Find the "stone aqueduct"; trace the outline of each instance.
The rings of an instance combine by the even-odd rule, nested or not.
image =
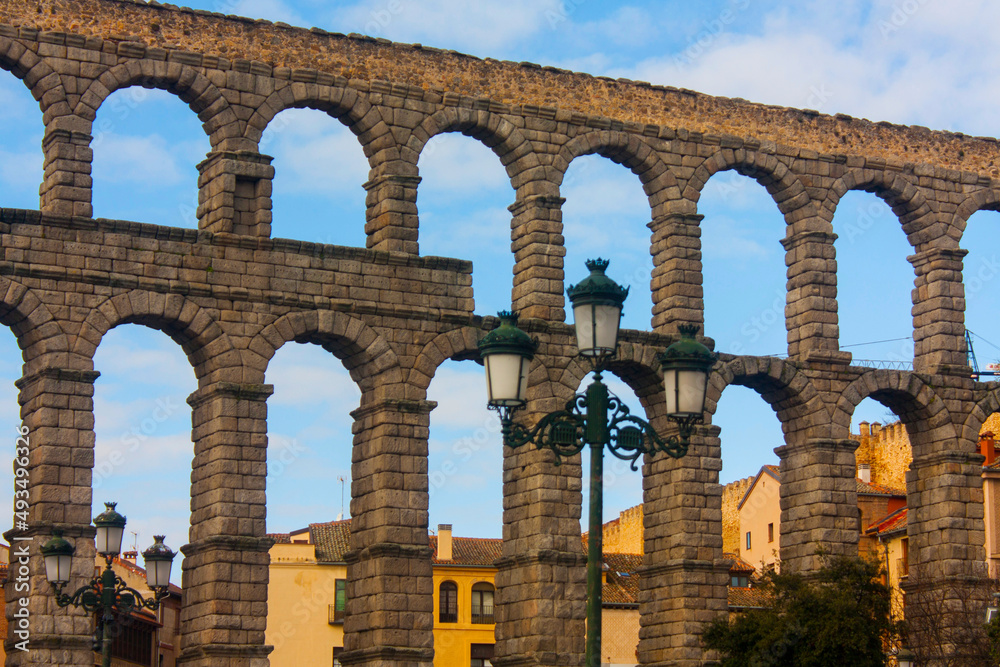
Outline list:
[[[317,343],[341,359],[363,392],[355,418],[345,664],[429,666],[432,660],[432,583],[427,531],[427,387],[442,361],[475,355],[477,340],[494,322],[474,313],[470,262],[419,256],[417,198],[420,150],[438,133],[461,132],[489,145],[508,172],[512,188],[513,305],[542,346],[531,372],[530,415],[553,409],[575,391],[588,369],[573,359],[572,329],[565,323],[560,181],[574,158],[595,153],[628,167],[641,181],[650,204],[652,321],[650,331],[628,331],[614,370],[635,390],[654,424],[667,431],[653,354],[669,342],[678,323],[703,321],[698,193],[715,172],[734,169],[763,183],[786,219],[788,359],[722,356],[712,378],[709,413],[730,383],[753,387],[774,408],[783,426],[781,555],[788,568],[815,568],[820,546],[839,554],[857,549],[854,443],[848,439],[852,410],[867,396],[887,404],[903,419],[915,449],[907,484],[912,581],[944,595],[977,570],[985,555],[977,432],[986,416],[1000,407],[996,385],[972,382],[965,358],[962,235],[968,216],[1000,202],[996,141],[705,96],[689,91],[470,57],[428,48],[123,0],[0,0],[0,65],[23,82],[38,101],[45,129],[40,211],[0,210],[0,320],[15,333],[25,361],[19,385],[21,414],[32,433],[30,535],[39,541],[59,526],[86,551],[94,457],[92,357],[107,330],[127,322],[164,330],[184,349],[199,381],[191,403],[194,441],[190,541],[185,547],[182,664],[242,667],[267,665],[265,493],[267,363],[289,341]],[[579,535],[580,466],[552,467],[544,453],[504,453],[504,557],[499,563],[496,665],[578,665],[582,663],[585,591]],[[689,457],[644,466],[645,546],[639,661],[644,665],[704,665],[698,628],[726,609],[727,562],[722,559],[719,430],[702,427]],[[91,217],[91,130],[103,102],[112,92],[135,85],[162,88],[180,96],[203,122],[213,150],[201,165],[197,231]],[[855,367],[838,346],[836,267],[831,220],[841,195],[855,188],[875,193],[891,206],[913,247],[915,372],[889,372]],[[270,238],[271,161],[256,150],[262,133],[276,113],[291,107],[314,107],[338,118],[356,135],[370,164],[366,216],[367,248],[335,247]],[[32,560],[32,653],[8,652],[7,664],[85,665],[91,663],[89,617],[55,607],[38,558]],[[87,558],[77,558],[75,576],[90,576]],[[7,583],[8,617],[19,594]]]

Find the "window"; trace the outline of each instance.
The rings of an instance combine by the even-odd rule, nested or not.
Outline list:
[[[774,524],[769,522],[768,527],[768,543],[772,543],[774,540]]]
[[[341,667],[340,657],[343,652],[343,647],[333,647],[333,667]]]
[[[749,531],[747,532],[746,533],[746,550],[751,550],[751,532]]]
[[[329,624],[342,624],[346,611],[346,579],[335,579],[335,603],[329,606]]]
[[[491,667],[491,661],[494,655],[494,644],[471,644],[471,663],[472,667]]]
[[[899,577],[907,577],[909,568],[908,565],[908,538],[901,538],[901,549],[902,557],[900,558],[899,571]]]
[[[494,588],[491,584],[484,582],[476,583],[472,588],[472,623],[477,624],[494,624]]]
[[[134,615],[120,615],[116,613],[115,623],[112,641],[112,656],[124,661],[147,665],[152,663],[154,634],[155,628],[145,617]],[[99,617],[97,621],[99,627],[101,622]]]
[[[732,575],[730,587],[749,587],[749,577],[744,575]]]
[[[449,581],[441,583],[439,590],[439,622],[444,623],[456,623],[458,620],[458,589],[456,583]]]

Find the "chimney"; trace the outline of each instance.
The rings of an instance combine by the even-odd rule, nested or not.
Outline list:
[[[452,524],[439,524],[438,529],[438,548],[437,559],[440,561],[449,561],[453,559],[452,538]]]
[[[870,435],[870,426],[867,421],[859,422],[859,429],[860,435],[865,436]]]
[[[858,464],[858,478],[867,483],[871,483],[871,475],[870,464]]]
[[[996,460],[995,445],[995,437],[993,433],[989,431],[987,431],[980,434],[979,440],[980,452],[985,458],[983,465],[986,466],[990,465]]]
[[[134,550],[129,550],[131,551],[126,551],[121,554],[121,559],[130,563],[133,565],[137,565],[137,557],[138,553]]]

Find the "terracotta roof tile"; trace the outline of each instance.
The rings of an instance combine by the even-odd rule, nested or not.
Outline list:
[[[770,602],[770,597],[763,589],[742,587],[728,587],[728,603],[731,610],[749,609],[758,608],[764,608],[768,606]]]
[[[273,539],[275,543],[290,543],[290,533],[269,533],[265,535],[269,538]]]
[[[627,554],[607,553],[603,558],[606,569],[606,581],[602,587],[602,599],[603,605],[636,605],[638,601],[639,579],[637,571],[642,564],[643,556],[639,554]]]
[[[756,568],[743,559],[737,554],[729,552],[725,552],[723,555],[724,558],[732,561],[730,568],[730,573],[733,574],[746,573],[751,574],[755,572]]]
[[[860,495],[874,495],[879,496],[906,497],[906,491],[879,484],[866,482],[856,478],[857,493]]]
[[[498,538],[474,538],[452,537],[452,560],[442,561],[437,558],[438,535],[431,535],[430,541],[433,552],[433,563],[438,564],[471,565],[492,567],[495,561],[502,556],[502,540]]]
[[[903,507],[894,511],[872,523],[865,532],[874,535],[886,535],[906,531],[907,523],[907,508]]]
[[[315,545],[315,554],[317,562],[325,562],[340,563],[345,562],[345,555],[349,549],[350,519],[332,522],[309,524],[310,542]]]

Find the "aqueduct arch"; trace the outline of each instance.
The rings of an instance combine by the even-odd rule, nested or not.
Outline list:
[[[917,446],[909,485],[911,554],[920,583],[943,589],[980,570],[984,556],[976,424],[998,405],[994,386],[973,382],[965,358],[961,234],[972,211],[998,207],[997,141],[763,106],[642,83],[592,77],[446,52],[128,0],[46,0],[43,14],[31,3],[0,3],[0,65],[25,81],[44,113],[46,169],[40,211],[0,209],[0,313],[25,350],[25,375],[18,383],[24,421],[38,436],[33,454],[31,537],[41,542],[55,527],[86,544],[90,516],[81,503],[70,504],[68,449],[79,466],[93,447],[92,393],[95,374],[87,363],[107,328],[124,321],[157,323],[173,332],[202,372],[191,403],[196,433],[196,508],[186,552],[183,665],[258,667],[267,661],[260,593],[231,583],[266,580],[268,543],[262,522],[236,521],[234,476],[212,474],[211,461],[259,455],[266,442],[264,369],[277,347],[294,339],[335,346],[364,392],[354,425],[355,447],[368,460],[392,461],[401,454],[419,471],[430,409],[425,390],[442,360],[474,355],[475,341],[494,320],[474,312],[469,261],[418,256],[417,162],[426,140],[443,131],[463,131],[495,149],[512,180],[513,306],[541,344],[526,419],[555,408],[582,377],[564,315],[559,187],[572,159],[596,151],[636,172],[651,203],[653,331],[625,333],[620,362],[653,422],[663,429],[650,351],[670,343],[677,323],[703,321],[697,193],[714,172],[731,168],[764,182],[786,220],[788,358],[728,357],[716,368],[713,399],[730,383],[747,384],[764,393],[783,423],[787,443],[779,449],[789,512],[782,525],[783,562],[800,571],[815,567],[819,548],[850,552],[857,539],[847,485],[853,478],[853,443],[845,439],[853,407],[867,395],[898,405]],[[541,452],[506,452],[504,556],[499,562],[498,664],[574,666],[582,661],[584,591],[574,463],[554,469]],[[721,538],[710,530],[718,487],[718,428],[705,425],[685,459],[648,462],[640,664],[703,665],[698,628],[726,604]],[[355,465],[346,663],[429,667],[432,661],[430,559],[425,514],[389,509],[427,506],[427,475],[394,476]],[[166,87],[188,102],[205,123],[213,151],[201,165],[199,230],[184,230],[90,217],[91,125],[100,103],[112,90],[137,83]],[[838,345],[832,216],[842,194],[854,188],[877,192],[893,209],[915,249],[914,372],[877,372],[856,367]],[[278,111],[313,105],[348,121],[371,164],[366,217],[367,248],[346,248],[271,239],[270,160],[257,152],[260,135]],[[90,619],[53,607],[38,559],[32,569],[33,654],[10,653],[7,664],[90,664]],[[244,281],[244,263],[287,269],[280,279],[265,270]],[[167,42],[161,25],[181,27]],[[948,478],[948,488],[924,482]]]

